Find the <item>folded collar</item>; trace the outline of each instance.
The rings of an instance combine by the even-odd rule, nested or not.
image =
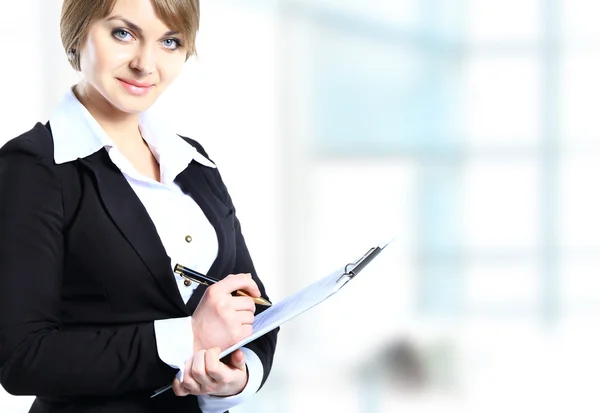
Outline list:
[[[54,159],[57,164],[69,162],[77,159],[86,157],[104,148],[108,151],[114,148],[115,144],[89,112],[81,103],[70,89],[54,112],[50,119],[54,143]],[[197,150],[169,128],[156,114],[149,110],[141,114],[140,121],[140,131],[161,166],[161,171],[178,170],[181,172],[192,160],[207,167],[216,168],[215,164],[201,154]],[[167,178],[172,180],[176,176],[170,176]]]

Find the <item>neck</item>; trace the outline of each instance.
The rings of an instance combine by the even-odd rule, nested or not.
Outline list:
[[[81,81],[73,90],[78,99],[89,112],[118,147],[126,147],[139,144],[143,140],[139,131],[139,124],[140,114],[134,114],[123,112],[116,108],[109,102],[93,87]]]

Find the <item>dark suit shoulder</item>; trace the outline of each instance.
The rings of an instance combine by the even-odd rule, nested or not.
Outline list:
[[[207,153],[203,146],[197,141],[191,138],[182,136],[183,135],[177,135],[179,136],[185,141],[189,144],[193,146],[197,151],[212,162],[215,163],[210,158]]]
[[[26,155],[34,157],[46,164],[54,164],[54,146],[51,132],[48,127],[38,122],[34,127],[28,131],[6,142],[0,149],[0,156],[17,155]]]
[[[24,205],[32,205],[36,203],[30,199],[24,198],[26,193],[34,193],[48,204],[56,205],[56,211],[62,211],[62,185],[60,177],[59,167],[54,162],[53,141],[50,129],[38,122],[32,129],[6,142],[0,149],[0,199],[4,201],[11,199],[12,205],[2,205],[8,209],[12,207],[16,212]]]

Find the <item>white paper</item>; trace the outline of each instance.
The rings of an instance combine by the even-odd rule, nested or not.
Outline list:
[[[339,290],[350,279],[346,275],[338,282],[344,273],[343,269],[339,269],[331,274],[313,283],[283,300],[273,305],[256,316],[253,325],[253,334],[242,340],[225,350],[220,355],[221,358],[229,354],[235,350],[263,335],[304,312],[322,302]]]
[[[344,266],[331,274],[318,280],[280,302],[275,304],[256,316],[253,325],[253,334],[242,340],[220,353],[221,358],[227,355],[246,344],[265,334],[322,302],[334,294],[352,278],[345,275]],[[394,239],[380,246],[383,251]]]

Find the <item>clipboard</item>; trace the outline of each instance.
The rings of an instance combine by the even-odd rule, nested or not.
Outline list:
[[[387,247],[393,240],[384,244],[369,249],[363,256],[300,290],[277,303],[255,316],[252,334],[244,339],[239,341],[220,353],[220,358],[224,357],[248,343],[264,335],[285,323],[323,302],[336,293],[349,282],[353,279]],[[173,386],[169,385],[155,391],[153,398]]]
[[[329,275],[318,280],[270,307],[256,316],[253,325],[254,333],[221,352],[220,357],[222,358],[246,344],[278,327],[324,301],[336,293],[359,273],[371,262],[377,257],[390,242],[383,245],[371,248],[361,257]]]

